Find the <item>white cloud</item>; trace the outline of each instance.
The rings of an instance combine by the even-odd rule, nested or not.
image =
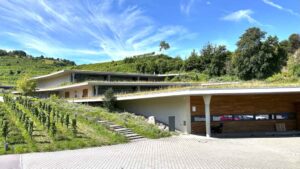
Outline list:
[[[186,1],[181,3],[180,6],[180,10],[183,14],[188,15],[189,15],[192,7],[195,1],[196,0],[186,0]]]
[[[46,1],[42,0],[38,1],[25,0],[16,2],[8,1],[1,1],[0,8],[0,22],[5,20],[9,27],[5,28],[0,25],[0,32],[9,32],[11,37],[15,35],[15,38],[10,38],[26,49],[32,49],[51,56],[62,56],[66,58],[75,59],[71,56],[80,55],[85,55],[90,58],[94,57],[94,60],[102,60],[96,56],[103,57],[108,56],[112,59],[117,60],[124,58],[126,56],[134,55],[158,50],[159,41],[164,40],[171,42],[176,42],[183,39],[197,36],[183,27],[178,25],[170,25],[158,26],[154,20],[146,15],[146,12],[138,6],[129,6],[122,0],[81,1],[72,1],[72,6],[68,0],[54,1]],[[115,8],[115,4],[122,5],[122,8]],[[176,46],[176,43],[171,43],[171,46]]]
[[[270,0],[263,0],[264,3],[278,9],[289,13],[296,16],[300,17],[300,14],[296,12],[295,12],[291,9],[285,8],[282,6],[273,2]]]
[[[221,18],[221,19],[229,21],[233,21],[237,22],[243,20],[247,20],[249,23],[254,24],[261,24],[251,16],[253,13],[253,11],[249,9],[245,9],[247,10],[239,10],[229,14]]]

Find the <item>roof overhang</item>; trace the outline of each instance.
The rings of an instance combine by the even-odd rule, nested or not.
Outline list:
[[[36,92],[56,91],[57,91],[69,89],[72,89],[80,87],[91,86],[131,86],[189,86],[193,85],[191,83],[175,82],[142,82],[144,81],[138,82],[122,82],[104,81],[87,81],[89,82],[85,82],[68,85],[50,88],[41,88],[36,90]]]
[[[119,101],[130,100],[147,99],[165,97],[187,96],[191,96],[220,95],[243,95],[264,94],[274,94],[295,93],[300,93],[300,87],[286,87],[278,88],[280,87],[276,88],[236,88],[228,89],[230,88],[224,89],[190,89],[186,90],[168,91],[170,92],[165,91],[153,93],[146,94],[140,93],[128,95],[118,96],[117,99]],[[99,102],[103,101],[103,97],[99,97],[95,98],[90,98],[84,99],[72,100],[72,102]]]
[[[97,71],[81,70],[62,70],[57,72],[56,72],[45,75],[35,77],[31,78],[33,80],[37,80],[51,78],[59,77],[66,74],[76,73],[85,74],[105,75],[125,76],[132,77],[130,76],[138,77],[136,76],[143,77],[162,77],[177,76],[181,74],[145,74],[131,73],[113,72],[101,72]]]

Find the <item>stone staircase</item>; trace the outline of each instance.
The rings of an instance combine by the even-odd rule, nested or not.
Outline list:
[[[129,129],[116,124],[112,122],[100,120],[99,120],[96,122],[107,127],[111,130],[123,135],[130,141],[136,141],[145,140],[145,138],[144,137],[139,135],[139,134],[134,133],[133,131]]]

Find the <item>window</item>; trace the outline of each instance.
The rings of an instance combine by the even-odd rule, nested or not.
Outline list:
[[[261,114],[259,115],[255,115],[255,120],[269,120],[270,118],[271,117],[267,114]]]
[[[192,106],[192,112],[196,112],[197,111],[196,106]]]
[[[88,89],[83,89],[82,97],[87,97],[88,95]]]
[[[295,113],[277,113],[279,114],[275,114],[275,119],[278,120],[282,120],[295,119],[296,117]]]
[[[254,115],[234,115],[234,120],[237,121],[250,120],[254,120]]]
[[[65,92],[65,98],[69,98],[70,97],[70,93],[69,92]]]
[[[192,116],[191,121],[194,122],[204,122],[205,120],[205,116],[203,115],[194,115],[196,116]]]

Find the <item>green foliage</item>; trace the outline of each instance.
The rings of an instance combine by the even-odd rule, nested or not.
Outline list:
[[[66,127],[55,122],[55,119],[49,117],[57,117],[53,116],[53,112],[57,112],[54,114],[64,114],[65,118],[67,114],[74,113],[74,110],[70,112],[64,108],[57,105],[53,105],[51,100],[43,101],[35,98],[19,96],[15,98],[11,95],[4,95],[4,103],[0,103],[0,124],[3,123],[3,118],[9,122],[9,127],[8,141],[10,144],[14,144],[15,150],[14,152],[10,150],[6,153],[20,153],[36,151],[50,151],[66,149],[71,149],[95,146],[108,145],[125,142],[127,141],[125,137],[110,131],[106,128],[102,126],[82,120],[83,118],[78,122],[77,119],[73,120],[72,129]],[[50,121],[50,130],[47,130],[49,123]],[[0,154],[4,153],[0,147]],[[2,134],[2,125],[0,133]],[[0,138],[0,142],[2,142],[2,138]],[[47,121],[44,123],[43,119]]]
[[[24,76],[18,80],[17,83],[16,87],[18,91],[22,94],[26,96],[29,95],[30,95],[35,91],[36,87],[36,81],[30,79],[29,76]]]
[[[110,112],[114,110],[116,105],[116,99],[117,99],[114,94],[114,92],[112,88],[108,89],[106,92],[105,90],[104,97],[103,106],[109,110]]]
[[[3,135],[5,142],[7,139],[7,137],[9,133],[8,122],[5,120],[4,119],[2,126],[2,137]]]
[[[55,102],[51,102],[55,105],[60,109],[64,109],[65,111],[66,112],[70,114],[76,112],[78,113],[78,117],[77,120],[82,119],[91,119],[87,121],[89,121],[93,124],[96,119],[100,120],[99,119],[110,121],[123,126],[127,127],[131,129],[135,132],[145,137],[150,138],[158,138],[170,136],[170,133],[166,131],[161,131],[156,125],[152,125],[148,123],[146,118],[144,117],[129,113],[122,113],[118,112],[114,113],[108,112],[107,109],[104,109],[100,107],[94,107],[86,105],[77,104],[66,102],[68,101],[60,100],[56,100]],[[49,99],[46,100],[49,101]],[[78,126],[77,129],[78,131]]]
[[[236,53],[235,62],[236,70],[236,74],[242,79],[248,80],[253,79],[263,79],[273,75],[273,74],[278,73],[285,64],[287,58],[287,54],[285,50],[279,45],[278,38],[270,36],[263,42],[266,33],[257,28],[253,28],[249,28],[240,38],[237,44],[238,47]]]
[[[77,133],[77,120],[76,119],[72,119],[72,130],[74,135],[78,134]]]
[[[65,124],[68,129],[69,123],[70,125],[69,115],[70,114],[66,114],[65,120]]]
[[[159,45],[159,49],[160,51],[169,49],[170,47],[169,43],[168,43],[165,41],[161,41]]]
[[[55,136],[57,132],[57,130],[55,122],[52,122],[51,127],[51,132],[52,136]]]
[[[177,57],[173,58],[166,55],[162,54],[155,55],[155,53],[147,53],[149,54],[140,55],[136,56],[128,57],[123,60],[119,61],[115,61],[103,63],[91,64],[85,65],[81,65],[74,67],[74,69],[91,70],[98,71],[119,72],[143,73],[154,74],[161,74],[171,72],[177,72],[181,70],[183,66],[183,60],[179,57]]]
[[[298,49],[300,48],[300,34],[291,34],[288,39],[289,44],[288,48],[289,46],[289,52],[292,54]]]
[[[0,82],[3,84],[11,85],[15,85],[16,82],[19,78],[25,76],[23,75],[35,76],[47,74],[52,72],[64,69],[67,69],[72,66],[75,66],[75,63],[71,61],[63,59],[58,59],[42,57],[33,57],[27,54],[20,51],[14,51],[8,52],[4,50],[0,50]]]

